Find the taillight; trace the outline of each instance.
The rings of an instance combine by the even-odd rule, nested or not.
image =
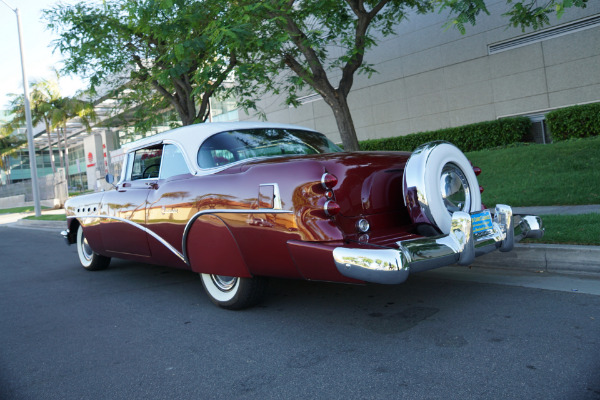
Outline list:
[[[328,173],[324,173],[321,178],[321,183],[322,187],[326,190],[329,190],[334,188],[338,182],[338,181],[337,177],[332,174]]]
[[[328,200],[323,206],[325,214],[329,217],[331,217],[337,215],[340,211],[340,207],[336,202],[329,200]]]
[[[476,176],[478,176],[480,175],[482,171],[481,168],[473,166],[472,167],[472,162],[471,165]],[[480,185],[479,188],[480,194],[484,192],[484,188]]]

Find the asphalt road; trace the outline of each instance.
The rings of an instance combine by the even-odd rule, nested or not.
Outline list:
[[[75,247],[67,247],[56,232],[0,227],[0,399],[356,399],[600,399],[600,296],[578,292],[538,289],[491,283],[468,282],[431,275],[415,276],[402,286],[357,286],[271,279],[268,298],[261,306],[240,312],[222,310],[212,305],[204,294],[198,276],[189,272],[114,260],[111,269],[92,273],[79,268]]]

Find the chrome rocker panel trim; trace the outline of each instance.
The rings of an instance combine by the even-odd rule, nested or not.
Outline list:
[[[160,236],[151,230],[138,223],[132,221],[128,219],[115,216],[101,215],[82,215],[78,216],[77,215],[73,216],[69,216],[66,218],[77,219],[107,219],[119,221],[133,226],[138,229],[143,231],[147,234],[153,237],[175,255],[187,264],[187,260],[185,258],[182,253],[181,253]],[[67,238],[68,230],[66,231],[62,231],[61,234],[65,239],[69,243]]]
[[[86,219],[90,218],[103,219],[110,219],[115,220],[129,224],[145,232],[149,235],[153,237],[175,255],[190,266],[186,245],[188,233],[194,221],[199,217],[203,215],[222,214],[229,214],[233,213],[240,214],[289,214],[294,213],[290,210],[272,209],[207,209],[196,213],[187,223],[185,227],[182,239],[182,251],[181,253],[163,238],[151,230],[142,225],[127,219],[115,216],[99,215],[76,215],[66,217],[72,219]],[[68,237],[70,231],[67,229],[60,232],[68,246],[71,244]]]
[[[450,234],[396,242],[398,248],[377,248],[373,249],[338,247],[333,250],[333,257],[338,271],[344,276],[362,281],[385,284],[396,284],[404,282],[410,273],[423,271],[454,264],[470,265],[477,257],[497,249],[504,252],[512,250],[514,243],[526,237],[538,238],[544,235],[541,218],[537,216],[513,216],[511,207],[504,205],[496,205],[492,231],[481,235],[473,235],[470,214],[463,212],[455,212],[452,217]]]

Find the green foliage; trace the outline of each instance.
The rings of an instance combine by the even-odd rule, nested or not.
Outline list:
[[[485,0],[391,0],[369,1],[341,0],[273,0],[266,2],[258,2],[251,0],[228,2],[226,14],[231,15],[231,20],[245,26],[252,32],[254,73],[252,84],[258,83],[266,93],[282,94],[286,105],[298,106],[298,97],[313,92],[318,93],[333,110],[344,147],[349,150],[355,150],[358,144],[347,100],[356,73],[370,76],[378,71],[365,61],[365,54],[377,45],[381,38],[393,34],[396,28],[410,15],[430,13],[445,10],[451,12],[446,27],[455,27],[464,34],[466,24],[474,25],[480,13],[489,14]],[[584,7],[587,0],[546,0],[543,5],[538,5],[536,0],[513,1],[506,0],[510,10],[506,13],[511,25],[537,29],[549,23],[548,15],[554,13],[560,16],[567,7],[575,6]],[[246,108],[256,107],[256,100],[248,98],[242,89],[240,95]]]
[[[585,245],[600,245],[600,213],[588,213],[590,214],[570,215],[543,215],[542,218],[545,229],[545,235],[540,239],[527,239],[523,242],[536,243],[555,243]]]
[[[193,0],[106,0],[102,2],[81,1],[75,4],[59,4],[44,13],[50,28],[59,34],[54,46],[66,57],[64,71],[89,78],[91,89],[95,91],[103,84],[119,92],[119,97],[143,127],[151,126],[153,122],[163,122],[167,108],[174,108],[182,125],[206,121],[209,115],[210,97],[230,90],[224,85],[244,51],[244,42],[240,36],[227,35],[227,41],[217,40],[211,27],[225,11],[223,2],[216,0],[197,1]]]
[[[489,208],[499,203],[515,206],[544,206],[559,205],[600,204],[600,137],[582,138],[548,144],[532,144],[502,149],[486,150],[467,153],[467,158],[475,165],[482,169],[482,173],[477,178],[485,190],[482,195],[482,200]]]
[[[509,26],[516,27],[520,27],[523,32],[528,28],[536,30],[547,26],[550,22],[549,16],[555,15],[560,19],[567,8],[574,7],[585,8],[589,0],[546,0],[542,2],[535,0],[505,0],[510,9],[502,15],[508,18]],[[434,2],[440,10],[449,9],[451,13],[451,19],[446,23],[445,27],[456,27],[463,35],[466,31],[465,24],[475,25],[477,17],[482,13],[489,14],[484,0],[434,0]]]
[[[546,115],[546,119],[553,141],[565,140],[571,138],[580,138],[600,135],[600,103],[593,103],[595,104],[580,105],[564,108],[550,112]]]
[[[58,214],[47,214],[36,217],[37,216],[29,216],[22,219],[25,219],[29,220],[50,221],[66,221],[66,215],[65,213],[62,213]]]
[[[34,206],[23,206],[21,207],[17,207],[2,209],[0,209],[0,214],[19,213],[23,213],[34,212]],[[40,208],[44,209],[48,209],[48,207],[43,206]]]
[[[485,122],[427,132],[416,133],[397,137],[360,141],[360,150],[376,151],[380,150],[389,151],[412,151],[421,144],[437,140],[443,140],[451,142],[465,152],[492,148],[522,141],[524,136],[528,133],[532,122],[526,117],[508,118],[493,121]]]
[[[9,156],[15,153],[22,145],[26,143],[25,135],[16,135],[12,134],[13,130],[9,125],[5,125],[0,128],[0,168],[5,168],[4,156]]]

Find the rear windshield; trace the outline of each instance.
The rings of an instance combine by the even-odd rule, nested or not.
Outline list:
[[[287,155],[300,155],[336,152],[343,151],[320,133],[300,130],[278,129],[258,129],[231,131],[216,134],[205,141],[201,146],[198,153],[198,163],[201,168],[211,168],[250,158],[282,156]]]

